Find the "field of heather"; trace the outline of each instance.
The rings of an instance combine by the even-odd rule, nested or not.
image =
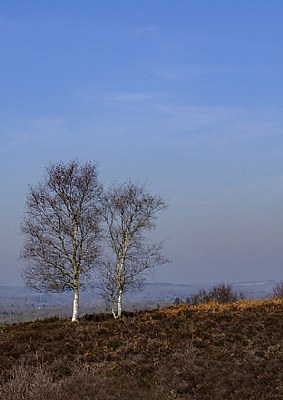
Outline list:
[[[1,399],[10,400],[62,400],[66,399],[73,400],[111,400],[154,400],[184,399],[197,400],[276,400],[283,399],[283,300],[272,299],[263,301],[242,301],[225,305],[211,303],[198,306],[186,306],[170,307],[158,310],[127,313],[118,321],[106,314],[90,315],[86,316],[76,323],[56,318],[7,326],[0,331]]]

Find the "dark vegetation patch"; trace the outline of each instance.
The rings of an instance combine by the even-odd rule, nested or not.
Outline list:
[[[274,400],[283,398],[283,300],[276,299],[263,301],[242,301],[230,304],[209,303],[196,306],[183,305],[152,311],[126,313],[121,320],[114,320],[107,314],[85,316],[77,323],[55,318],[8,326],[0,330],[1,399],[10,400],[24,399],[29,400],[74,400],[93,399],[102,400],[177,399]]]

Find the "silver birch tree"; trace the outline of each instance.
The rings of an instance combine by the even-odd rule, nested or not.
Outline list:
[[[52,164],[47,168],[44,178],[37,186],[30,186],[26,201],[26,212],[21,228],[24,238],[24,243],[21,257],[26,263],[23,273],[23,279],[28,287],[41,291],[49,291],[56,292],[73,291],[73,304],[72,321],[77,321],[79,313],[79,288],[84,286],[91,272],[99,253],[100,227],[100,217],[99,206],[102,193],[102,187],[98,180],[98,174],[96,165],[91,163],[80,164],[77,160],[73,160],[66,164],[62,163]]]
[[[128,290],[136,291],[141,288],[144,280],[145,273],[156,266],[167,263],[169,260],[162,255],[163,243],[150,243],[145,235],[145,233],[155,228],[156,213],[166,208],[166,203],[161,196],[149,193],[145,186],[133,183],[128,181],[120,185],[116,184],[106,192],[103,198],[102,215],[106,226],[105,233],[108,246],[106,250],[107,254],[102,265],[100,272],[100,278],[103,296],[110,302],[112,314],[116,318],[120,318],[122,311],[123,294]]]

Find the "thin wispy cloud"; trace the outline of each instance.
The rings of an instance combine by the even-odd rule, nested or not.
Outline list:
[[[112,116],[112,121],[116,130],[118,125],[113,122],[113,118],[119,118],[119,125],[124,132],[128,131],[133,132],[140,129],[147,124],[147,131],[150,126],[154,129],[155,135],[165,136],[179,139],[191,137],[201,138],[205,137],[222,138],[237,138],[240,140],[247,140],[272,136],[280,133],[283,128],[282,109],[262,108],[260,112],[256,109],[247,107],[222,105],[218,106],[198,106],[186,104],[186,101],[178,102],[170,92],[124,91],[102,94],[104,95],[94,95],[90,92],[85,91],[79,94],[80,98],[85,100],[88,103],[96,107],[102,107],[104,115],[110,113]],[[132,119],[129,121],[122,116],[127,116],[130,114],[135,116],[135,124]],[[114,111],[119,111],[118,117],[111,112]],[[100,123],[100,120],[96,118],[96,125]],[[43,126],[46,123],[42,121]]]
[[[128,107],[139,109],[141,103],[146,104],[151,111],[162,115],[180,120],[187,120],[193,124],[207,124],[211,122],[230,117],[235,115],[241,111],[241,109],[236,107],[222,106],[217,106],[213,107],[209,106],[197,106],[182,104],[176,104],[174,100],[170,94],[166,92],[126,92],[115,92],[99,96],[90,94],[92,93],[82,92],[76,94],[90,102],[97,103],[105,106],[114,107],[118,105],[124,107],[126,112]],[[171,98],[172,98],[171,102],[167,101]]]

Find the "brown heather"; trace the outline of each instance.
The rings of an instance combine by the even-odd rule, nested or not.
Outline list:
[[[82,317],[78,323],[56,318],[8,326],[0,331],[0,351],[1,381],[0,398],[4,400],[63,400],[67,399],[72,400],[154,400],[180,399],[201,400],[268,400],[283,399],[283,300],[273,299],[264,301],[243,301],[223,305],[216,303],[203,304],[198,306],[187,306],[169,307],[161,310],[127,313],[118,321],[105,314]]]

